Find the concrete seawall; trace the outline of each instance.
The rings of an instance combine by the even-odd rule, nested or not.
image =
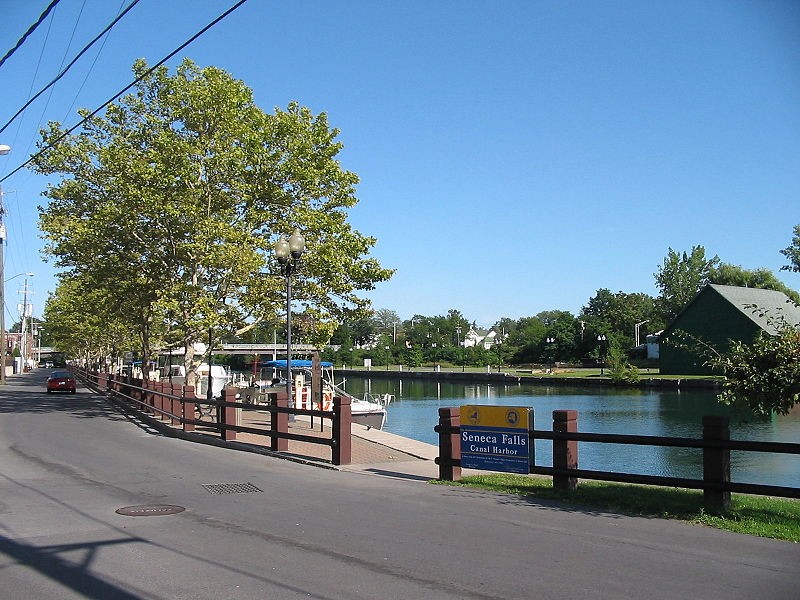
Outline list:
[[[379,370],[349,369],[336,368],[336,372],[343,375],[367,377],[374,379],[418,379],[436,381],[447,381],[465,383],[488,383],[504,385],[543,385],[554,386],[652,388],[679,389],[702,389],[717,390],[721,388],[722,381],[713,379],[682,379],[641,376],[639,381],[633,384],[613,383],[608,377],[571,377],[522,375],[511,372],[488,373],[449,371]]]

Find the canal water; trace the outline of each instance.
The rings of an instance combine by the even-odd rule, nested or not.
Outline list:
[[[432,430],[438,421],[438,408],[475,404],[533,407],[535,429],[552,430],[552,410],[569,409],[578,411],[578,431],[587,432],[701,438],[703,415],[726,415],[731,417],[731,439],[800,443],[800,411],[785,417],[777,416],[766,422],[743,418],[717,402],[714,391],[685,391],[646,389],[610,389],[549,386],[538,384],[501,385],[495,384],[470,384],[410,379],[369,379],[349,376],[345,383],[345,390],[359,398],[365,391],[394,394],[395,399],[389,408],[385,430],[405,437],[432,444],[438,444],[438,435]],[[579,467],[586,469],[693,478],[702,478],[702,450],[677,448],[590,443],[580,442],[579,447]],[[732,480],[738,482],[800,487],[800,456],[732,451],[731,456]],[[535,445],[536,465],[552,466],[552,441],[538,440]]]

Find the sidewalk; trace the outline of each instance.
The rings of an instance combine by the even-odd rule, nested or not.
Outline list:
[[[304,458],[306,462],[339,470],[399,478],[425,481],[438,478],[438,465],[433,461],[438,455],[438,447],[394,434],[352,423],[351,428],[351,465],[334,466],[330,464],[331,450],[329,446],[289,439],[287,452],[274,452],[269,449],[270,437],[255,434],[238,432],[235,443],[239,443],[263,447],[265,453],[275,456],[295,459]],[[320,431],[320,419],[314,420],[313,427],[309,417],[298,416],[289,426],[290,433],[309,436],[330,438],[331,434],[329,426]],[[268,423],[269,417],[266,411],[247,411],[242,413],[242,426],[264,427]],[[210,436],[223,443],[216,431],[198,426],[194,433]]]

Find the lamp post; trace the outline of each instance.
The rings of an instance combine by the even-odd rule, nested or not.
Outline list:
[[[28,355],[30,351],[28,342],[27,325],[27,318],[32,315],[28,314],[29,310],[28,297],[28,277],[32,277],[34,273],[26,273],[25,276],[23,294],[23,300],[21,314],[21,342],[22,364],[22,371],[25,372],[28,360]]]
[[[41,351],[42,345],[41,343],[42,333],[46,329],[39,324],[38,323],[35,328],[34,332],[37,342],[37,364],[41,362]]]
[[[286,279],[286,297],[287,331],[286,339],[287,353],[287,401],[290,408],[294,407],[292,392],[292,386],[291,345],[292,341],[291,334],[291,278],[298,268],[300,259],[306,248],[304,238],[296,228],[288,240],[282,237],[275,243],[274,249],[276,257],[280,265],[281,273]]]
[[[556,341],[554,337],[549,337],[545,340],[548,353],[547,351],[548,357],[552,360],[550,361],[553,365],[550,370],[551,375],[554,370],[554,366],[555,360],[551,351],[554,350],[554,345]]]
[[[457,343],[460,348],[461,346],[461,337],[460,339],[462,329],[460,328],[462,327],[456,327],[457,339]],[[464,369],[463,360],[463,355],[461,356],[462,368],[462,373]]]
[[[602,334],[597,336],[597,340],[601,351],[601,376],[605,375],[604,374],[605,358],[605,353],[604,349],[606,345],[607,341],[606,335]]]
[[[643,325],[649,322],[649,320],[645,320],[643,321],[635,324],[635,347],[639,348],[638,347],[640,343],[640,329],[641,325]]]

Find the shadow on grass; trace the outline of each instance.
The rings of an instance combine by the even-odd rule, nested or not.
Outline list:
[[[503,503],[534,505],[545,509],[578,512],[585,514],[611,515],[684,520],[738,533],[791,541],[800,541],[800,501],[738,494],[733,494],[730,510],[720,513],[709,512],[704,506],[703,491],[674,488],[666,488],[626,484],[583,481],[575,491],[554,490],[549,479],[494,474],[465,477],[461,482],[452,484],[505,494],[498,500]]]

